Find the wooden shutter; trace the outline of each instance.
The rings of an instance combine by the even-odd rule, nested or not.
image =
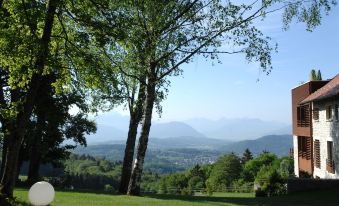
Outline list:
[[[314,108],[313,113],[313,119],[315,120],[319,120],[319,108]]]
[[[310,160],[312,156],[312,143],[311,138],[307,137],[305,137],[306,141],[306,159]]]
[[[320,144],[319,140],[315,140],[314,143],[314,153],[315,167],[320,168],[321,166],[320,151]]]

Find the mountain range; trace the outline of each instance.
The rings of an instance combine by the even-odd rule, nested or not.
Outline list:
[[[152,122],[152,125],[150,134],[150,138],[157,138],[161,139],[166,138],[175,138],[182,137],[189,138],[189,137],[217,139],[231,141],[238,141],[252,139],[266,135],[272,135],[291,134],[291,125],[272,121],[265,121],[258,119],[245,118],[229,119],[224,118],[217,120],[212,120],[201,118],[197,118],[184,121],[162,122],[156,121]],[[121,115],[117,113],[98,115],[95,119],[98,128],[96,134],[87,135],[88,144],[96,144],[106,142],[125,141],[128,129],[129,117]]]

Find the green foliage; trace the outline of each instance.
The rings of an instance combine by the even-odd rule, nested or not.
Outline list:
[[[103,191],[107,189],[105,185],[109,185],[112,187],[111,192],[116,191],[118,187],[120,173],[121,171],[121,163],[117,162],[113,162],[103,159],[84,155],[80,156],[72,154],[69,159],[64,162],[64,169],[66,177],[65,184],[66,187],[72,186],[76,189],[84,189],[99,190]]]
[[[286,179],[292,177],[294,177],[294,163],[293,158],[289,157],[282,157],[280,161],[280,167],[278,171],[282,178]]]
[[[253,182],[247,182],[243,179],[239,179],[235,181],[234,181],[232,185],[232,186],[234,190],[234,192],[240,192],[238,193],[242,192],[249,193],[253,192]]]
[[[310,77],[310,81],[321,81],[322,79],[321,71],[319,70],[316,72],[313,68],[311,71]]]
[[[158,182],[158,193],[163,194],[185,194],[189,191],[199,190],[204,192],[208,195],[212,195],[216,191],[221,191],[230,190],[233,192],[253,192],[254,183],[259,184],[260,182],[260,188],[265,190],[258,190],[258,196],[260,192],[264,195],[277,195],[284,194],[285,190],[285,186],[283,184],[286,178],[293,177],[293,159],[287,157],[277,158],[277,156],[268,152],[263,152],[262,154],[246,163],[245,165],[240,163],[240,158],[233,154],[224,155],[216,162],[214,164],[201,166],[197,165],[186,172],[170,174],[162,176]],[[272,183],[272,187],[268,186]]]
[[[239,157],[232,153],[233,154],[226,155],[218,159],[218,160],[214,165],[211,173],[207,181],[208,181],[209,184],[212,184],[214,190],[224,190],[224,189],[232,184],[232,182],[239,178],[242,170],[242,168]]]
[[[313,81],[317,80],[317,75],[315,70],[313,69],[312,68],[310,76],[310,80]]]
[[[317,80],[322,80],[322,78],[321,71],[319,69],[317,75]]]
[[[249,161],[253,159],[253,156],[250,150],[247,148],[243,154],[243,155],[241,159],[241,163],[244,164]]]
[[[284,12],[283,16],[283,20],[285,27],[285,29],[288,29],[291,23],[295,18],[298,22],[302,22],[306,24],[307,28],[308,31],[312,31],[318,26],[321,24],[321,21],[324,15],[328,15],[332,8],[337,4],[337,0],[318,0],[308,1],[302,0],[304,1],[296,1],[287,5]],[[277,0],[277,2],[283,2],[285,1]]]
[[[243,177],[245,181],[249,182],[253,182],[258,173],[262,166],[267,166],[275,164],[276,166],[277,162],[277,156],[271,153],[263,153],[256,158],[247,162],[244,166],[242,174],[242,179]],[[278,167],[277,165],[276,168]]]
[[[278,196],[282,195],[287,194],[287,189],[283,178],[273,166],[269,166],[263,165],[257,175],[254,183],[259,185],[259,187],[256,191],[256,195],[259,196],[267,196],[269,197],[274,196]]]
[[[108,193],[112,193],[110,194],[115,193],[116,193],[116,190],[114,189],[115,188],[110,185],[110,184],[106,184],[104,187],[104,191]]]

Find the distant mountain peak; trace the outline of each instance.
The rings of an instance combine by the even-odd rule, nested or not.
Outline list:
[[[188,136],[191,137],[205,137],[205,135],[201,133],[196,130],[191,126],[185,123],[176,121],[171,121],[173,122],[163,123],[157,123],[152,126],[150,133],[150,137],[163,138]]]

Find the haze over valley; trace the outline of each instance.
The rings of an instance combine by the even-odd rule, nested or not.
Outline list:
[[[196,118],[183,121],[175,121],[167,122],[153,121],[153,122],[150,134],[150,138],[157,138],[161,139],[166,138],[190,137],[195,138],[206,138],[222,140],[230,142],[253,139],[267,135],[272,135],[291,134],[291,125],[273,121],[265,121],[260,119],[248,118],[236,118],[232,119],[222,118],[218,120],[210,120],[206,118]],[[118,113],[109,113],[111,114],[100,115],[96,117],[97,126],[98,128],[96,133],[87,137],[88,144],[95,144],[111,142],[111,143],[126,139],[128,128],[129,118]]]
[[[287,124],[271,121],[265,121],[258,119],[244,118],[230,119],[224,118],[217,120],[211,120],[203,118],[196,118],[185,121],[174,121],[168,122],[154,121],[152,125],[146,158],[145,168],[158,173],[169,173],[178,171],[182,171],[197,164],[209,164],[215,162],[218,158],[224,154],[233,152],[240,155],[248,148],[255,156],[265,151],[273,152],[278,156],[287,156],[292,145],[291,126]],[[101,157],[115,161],[122,161],[124,153],[129,117],[116,113],[96,116],[96,120],[98,128],[97,133],[87,137],[88,147],[78,147],[75,151],[75,153]]]

